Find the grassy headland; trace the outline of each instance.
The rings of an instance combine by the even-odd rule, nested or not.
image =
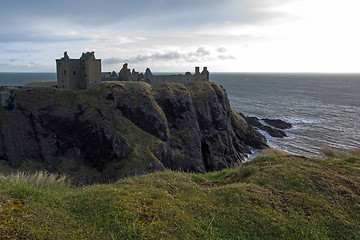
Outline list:
[[[166,171],[123,179],[111,184],[92,185],[80,188],[72,187],[61,178],[42,174],[38,176],[14,175],[0,177],[0,239],[182,239],[360,239],[360,151],[343,154],[327,151],[328,157],[321,159],[313,159],[290,155],[274,150],[241,165],[237,168],[203,174],[195,174]]]

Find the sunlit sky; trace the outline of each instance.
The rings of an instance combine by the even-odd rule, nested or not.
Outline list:
[[[71,58],[79,58],[82,52],[95,51],[96,57],[102,59],[102,71],[119,71],[124,63],[128,62],[130,67],[142,72],[149,66],[153,72],[173,72],[194,71],[195,66],[207,66],[210,72],[360,72],[360,13],[360,0],[180,0],[133,0],[129,1],[115,0],[30,0],[0,0],[0,72],[56,72],[55,59],[63,56],[65,50]]]

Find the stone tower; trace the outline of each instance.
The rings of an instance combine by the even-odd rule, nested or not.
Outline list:
[[[58,88],[65,89],[74,90],[79,89],[92,88],[96,87],[100,85],[102,80],[101,73],[101,59],[96,59],[93,52],[83,53],[80,59],[70,59],[66,52],[64,52],[64,57],[60,59],[56,59],[57,73],[57,80]]]

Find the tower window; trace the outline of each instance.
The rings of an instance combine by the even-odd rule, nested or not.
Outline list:
[[[66,75],[66,70],[64,70],[64,74]]]
[[[74,76],[76,75],[76,71],[73,72]]]

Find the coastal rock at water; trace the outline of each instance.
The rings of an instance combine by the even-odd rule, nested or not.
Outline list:
[[[272,126],[279,129],[288,129],[292,127],[292,124],[284,121],[285,120],[277,119],[270,119],[266,118],[261,120],[263,120],[263,121]]]
[[[264,126],[262,130],[266,131],[270,136],[277,138],[282,138],[287,137],[287,135],[284,131],[270,127],[271,126]]]
[[[277,128],[285,129],[288,128],[292,128],[291,124],[279,119],[260,119],[266,122],[268,124],[273,126],[275,127],[268,126],[261,123],[259,118],[255,117],[250,117],[242,115],[244,117],[248,124],[261,130],[265,131],[271,136],[276,138],[280,138],[287,137],[287,134],[283,131]]]
[[[12,92],[9,103],[0,110],[0,160],[5,161],[15,169],[38,170],[40,165],[46,170],[65,173],[73,177],[75,183],[82,184],[111,181],[122,177],[167,169],[186,171],[201,172],[218,170],[239,164],[250,151],[249,147],[261,149],[267,147],[265,138],[255,130],[238,114],[231,108],[224,89],[214,83],[208,82],[193,83],[185,86],[181,84],[171,83],[153,87],[143,82],[128,82],[104,86],[103,88],[78,91],[61,90],[52,88],[38,88]]]

